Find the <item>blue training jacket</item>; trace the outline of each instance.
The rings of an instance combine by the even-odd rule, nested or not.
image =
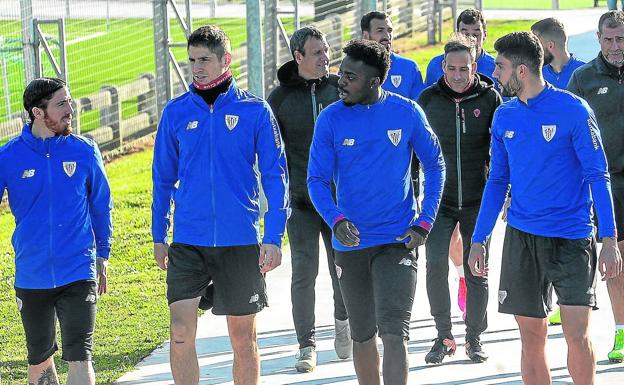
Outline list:
[[[445,165],[437,138],[429,126],[422,110],[415,102],[387,91],[382,91],[382,96],[375,104],[346,106],[342,101],[335,102],[322,111],[317,120],[311,148],[307,182],[311,199],[318,212],[330,227],[343,217],[352,221],[360,232],[360,245],[355,247],[346,247],[333,238],[333,248],[344,251],[366,248],[382,244],[397,243],[396,238],[404,234],[409,227],[415,224],[429,230],[437,214],[445,178]],[[423,211],[417,215],[411,178],[410,163],[414,151],[422,164],[425,177]],[[336,187],[336,200],[332,193],[332,180]]]
[[[268,104],[263,100],[239,88],[233,82],[227,92],[219,95],[213,106],[209,107],[199,94],[192,90],[170,101],[164,109],[156,137],[153,164],[152,234],[154,242],[163,243],[168,242],[167,234],[170,224],[172,200],[175,204],[173,241],[196,246],[229,246],[266,243],[280,246],[289,209],[287,168],[284,148],[277,123]],[[264,239],[260,239],[259,177],[254,169],[256,159],[268,205],[268,210],[264,217]]]
[[[507,214],[508,224],[517,229],[537,236],[576,239],[587,238],[592,232],[591,208],[593,196],[599,224],[600,237],[614,236],[616,232],[607,163],[594,113],[585,101],[566,91],[561,90],[547,84],[542,92],[526,104],[517,98],[500,106],[495,113],[492,126],[491,167],[472,241],[482,243],[490,236],[510,185],[512,189],[512,199]]]
[[[26,124],[21,135],[13,139],[0,148],[0,192],[7,188],[10,208],[15,218],[16,227],[12,237],[16,268],[15,286],[24,289],[51,289],[81,280],[96,280],[95,257],[109,258],[112,235],[112,222],[111,218],[112,202],[110,190],[101,155],[97,146],[92,140],[77,135],[59,136],[44,139],[33,137],[30,124]]]
[[[427,67],[425,82],[425,89],[438,81],[444,74],[442,66],[442,62],[444,61],[444,53],[431,59]],[[481,55],[477,59],[477,72],[486,76],[491,79],[494,79],[492,75],[495,69],[495,58],[484,50],[483,50]],[[498,91],[498,82],[494,80],[497,89]]]
[[[572,56],[571,56],[569,60],[559,73],[555,72],[550,64],[544,65],[542,71],[544,79],[549,83],[558,88],[565,90],[575,70],[587,63]]]
[[[409,99],[416,100],[424,88],[422,76],[421,72],[416,62],[392,52],[390,53],[391,65],[387,77],[382,86],[382,88],[390,92],[393,92]]]

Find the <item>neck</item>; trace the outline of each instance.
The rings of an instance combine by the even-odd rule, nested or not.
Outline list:
[[[477,48],[476,53],[475,60],[478,60],[483,53],[483,48]]]
[[[559,54],[555,55],[553,55],[553,59],[551,63],[550,64],[553,69],[558,73],[562,71],[563,67],[568,63],[571,58],[571,57],[570,53],[566,50],[565,50]]]
[[[298,75],[305,80],[315,80],[320,78],[312,74],[308,74],[302,71],[300,67],[298,67]]]
[[[518,94],[518,98],[526,104],[528,100],[533,98],[540,94],[545,88],[545,83],[543,78],[541,76],[537,77],[534,77],[526,81],[523,85],[522,92]]]
[[[368,98],[361,103],[362,104],[367,105],[371,105],[375,103],[380,99],[382,92],[381,87],[376,87],[371,93]]]
[[[45,139],[51,137],[55,136],[55,133],[47,128],[44,124],[37,121],[36,121],[32,123],[31,128],[32,135],[37,138]]]

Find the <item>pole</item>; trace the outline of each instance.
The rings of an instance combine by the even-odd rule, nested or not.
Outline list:
[[[246,0],[247,38],[248,77],[248,90],[257,96],[264,98],[264,87],[262,43],[260,4],[260,0]]]

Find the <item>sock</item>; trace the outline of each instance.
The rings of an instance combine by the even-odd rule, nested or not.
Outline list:
[[[624,324],[617,324],[616,327],[616,332],[617,334],[620,330],[624,331]]]
[[[461,278],[465,277],[464,273],[464,269],[463,265],[459,265],[461,266],[455,266],[457,270],[458,276]]]

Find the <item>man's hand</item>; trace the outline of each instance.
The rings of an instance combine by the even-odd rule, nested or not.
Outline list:
[[[154,243],[154,257],[159,267],[163,270],[167,270],[168,266],[168,257],[169,245],[165,243]]]
[[[479,277],[486,277],[488,273],[488,267],[485,260],[485,254],[486,250],[483,244],[477,242],[472,244],[471,247],[468,260],[468,264],[473,275]]]
[[[107,273],[108,259],[97,257],[96,260],[96,265],[98,284],[98,294],[101,295],[107,293]]]
[[[603,281],[616,277],[622,272],[622,260],[615,237],[605,237],[602,241],[602,247],[598,261],[598,267]]]
[[[416,226],[409,227],[406,232],[401,236],[396,238],[397,241],[403,241],[409,237],[409,241],[405,244],[407,249],[414,249],[424,244],[425,244],[427,238],[427,234],[426,230],[419,231],[417,227]]]
[[[359,232],[355,226],[352,222],[346,219],[342,219],[335,224],[333,229],[334,235],[339,242],[345,246],[350,247],[358,246],[360,241]]]
[[[282,257],[281,250],[278,246],[271,244],[261,244],[260,247],[259,264],[261,273],[266,273],[278,267],[281,263]]]

